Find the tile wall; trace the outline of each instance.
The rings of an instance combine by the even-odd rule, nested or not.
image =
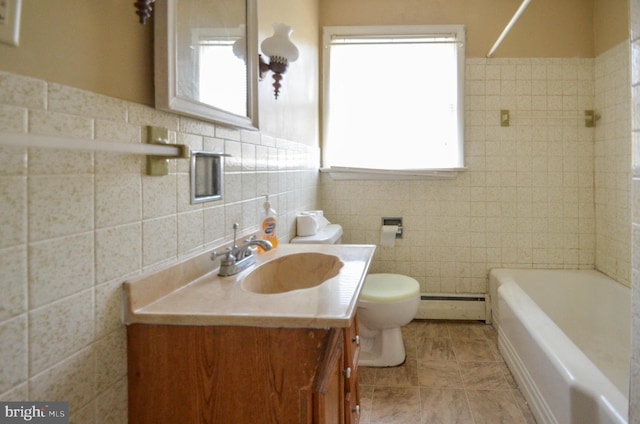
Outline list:
[[[500,59],[466,58],[466,94],[465,161],[467,169],[452,180],[408,181],[338,181],[325,174],[321,176],[321,204],[330,220],[344,224],[346,243],[379,243],[381,216],[403,216],[405,237],[392,248],[378,248],[372,271],[404,273],[418,279],[424,293],[486,293],[487,271],[493,267],[556,268],[593,268],[596,260],[596,210],[594,206],[594,178],[596,147],[596,129],[584,127],[584,109],[596,109],[596,85],[602,86],[597,95],[613,105],[623,103],[627,95],[619,85],[604,82],[619,77],[618,67],[625,66],[624,52],[624,44],[597,65],[595,59]],[[628,166],[618,172],[619,161],[614,160],[625,148],[611,147],[611,154],[598,150],[598,167],[611,174],[611,182],[620,183],[613,211],[601,204],[598,212],[613,217],[599,228],[620,235],[628,231],[628,221],[618,223],[613,220],[627,213],[628,187],[622,180],[628,173]],[[628,284],[629,262],[628,243],[618,237],[601,237],[616,253],[607,256],[606,263],[615,264],[614,277]],[[615,143],[629,143],[629,137],[622,134],[629,117],[602,118]],[[500,127],[500,109],[510,109],[510,127]]]
[[[629,287],[631,278],[630,199],[631,146],[629,129],[631,124],[630,97],[631,99],[629,61],[630,54],[628,42],[624,42],[595,58],[595,110],[600,117],[596,124],[594,157],[595,163],[596,253],[596,268]]]
[[[632,133],[632,210],[631,214],[632,230],[632,321],[631,325],[632,331],[631,360],[630,372],[631,374],[629,400],[630,398],[629,419],[630,424],[640,422],[640,0],[630,0],[631,71],[632,101],[632,119],[631,123]]]
[[[213,248],[230,240],[234,221],[244,229],[257,230],[265,192],[272,194],[271,200],[279,215],[278,237],[286,241],[294,231],[294,217],[299,210],[316,209],[318,149],[288,140],[282,140],[255,132],[237,131],[61,85],[7,73],[0,73],[0,133],[26,133],[87,139],[98,138],[140,143],[147,124],[169,128],[172,142],[187,144],[193,149],[220,150],[232,155],[226,160],[224,201],[190,205],[187,160],[172,160],[170,176],[148,177],[143,174],[144,158],[139,156],[0,146],[0,345],[0,400],[69,400],[73,423],[126,423],[126,352],[125,329],[120,320],[120,285],[125,278],[169,264],[207,248]]]

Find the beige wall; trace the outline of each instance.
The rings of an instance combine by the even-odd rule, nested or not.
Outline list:
[[[0,70],[26,75],[148,105],[153,105],[153,24],[138,25],[133,2],[118,0],[84,1],[64,0],[52,1],[28,0],[22,2],[22,10],[19,47],[0,44]]]
[[[598,56],[629,38],[629,4],[628,0],[594,0],[594,40],[595,56]]]
[[[466,52],[468,57],[485,57],[492,46],[522,2],[518,0],[441,0],[428,2],[417,0],[322,0],[321,5],[321,26],[338,25],[382,25],[405,24],[464,24],[467,28],[467,41]],[[593,0],[534,0],[528,7],[494,55],[495,58],[506,57],[593,57]]]
[[[258,38],[260,42],[273,34],[273,23],[283,23],[292,27],[291,39],[300,51],[298,60],[290,64],[282,82],[281,94],[277,100],[274,99],[272,74],[268,73],[259,84],[259,119],[261,131],[290,139],[297,139],[314,146],[318,146],[318,105],[319,101],[318,82],[318,52],[319,40],[317,1],[271,0],[258,2],[259,32]]]
[[[23,1],[19,48],[0,43],[0,70],[42,79],[150,106],[154,105],[153,72],[153,18],[145,25],[139,25],[132,1],[112,0],[88,1],[63,0],[53,1]],[[297,140],[311,146],[317,146],[318,95],[317,82],[318,11],[317,0],[294,1],[290,0],[263,0],[258,2],[259,41],[272,34],[272,24],[278,22],[286,23],[294,28],[292,39],[300,50],[300,59],[292,64],[284,80],[281,97],[277,101],[273,100],[272,78],[270,73],[259,85],[260,109],[260,125],[263,132],[278,137]]]

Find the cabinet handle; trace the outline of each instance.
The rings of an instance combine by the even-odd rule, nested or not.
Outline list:
[[[357,335],[353,338],[352,339],[352,343],[353,341],[356,345],[360,345],[360,337],[361,336]]]
[[[346,378],[350,378],[351,376],[351,367],[349,367],[344,370],[343,369],[343,373],[345,377]]]
[[[360,405],[356,405],[353,409],[352,407],[352,412],[356,414],[356,415],[360,415]]]

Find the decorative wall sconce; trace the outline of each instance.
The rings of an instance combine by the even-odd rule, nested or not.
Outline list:
[[[299,53],[295,45],[290,41],[289,37],[292,32],[292,27],[278,23],[274,25],[274,35],[264,40],[261,44],[261,49],[264,54],[269,57],[269,63],[265,62],[260,54],[259,63],[260,79],[263,79],[266,72],[271,70],[273,73],[274,84],[273,82],[275,100],[278,98],[281,85],[280,81],[283,79],[283,75],[286,71],[289,63],[297,60]]]
[[[139,21],[141,24],[145,24],[147,19],[151,18],[152,5],[156,0],[137,0],[134,4],[135,8],[137,9],[135,13],[139,16]]]

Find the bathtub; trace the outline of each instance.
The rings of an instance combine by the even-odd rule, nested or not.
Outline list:
[[[498,332],[499,348],[539,424],[553,423],[562,424],[619,424],[628,422],[628,397],[630,353],[630,289],[596,271],[500,269],[492,269],[489,280],[493,323]]]

